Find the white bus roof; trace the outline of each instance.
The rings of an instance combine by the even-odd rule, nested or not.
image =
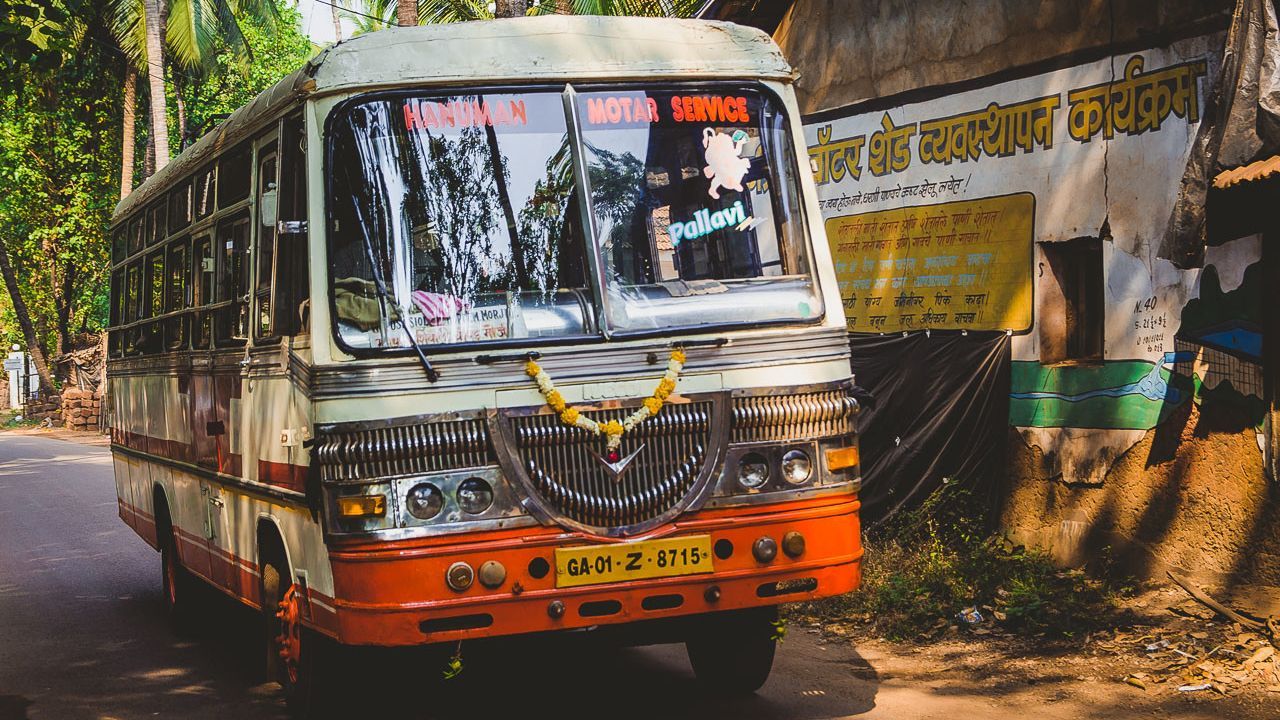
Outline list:
[[[389,29],[362,35],[329,48],[234,113],[126,197],[115,208],[115,220],[151,201],[171,183],[195,172],[223,150],[251,136],[264,123],[304,97],[409,84],[438,85],[579,80],[640,80],[654,78],[735,78],[790,79],[793,71],[770,36],[757,29],[724,22],[654,18],[581,16],[544,16]]]

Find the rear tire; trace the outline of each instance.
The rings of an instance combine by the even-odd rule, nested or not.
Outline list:
[[[759,689],[769,677],[775,655],[777,611],[775,606],[717,613],[700,618],[698,626],[686,640],[686,647],[690,661],[698,681],[713,692],[728,695],[750,694]]]
[[[161,591],[165,615],[172,630],[177,634],[184,635],[188,634],[193,630],[195,623],[194,597],[195,585],[194,579],[179,560],[177,531],[167,522],[159,527],[159,536],[161,547]]]

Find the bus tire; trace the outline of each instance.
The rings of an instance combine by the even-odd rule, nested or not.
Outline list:
[[[335,688],[330,671],[334,658],[331,643],[321,636],[301,626],[298,614],[297,586],[293,585],[282,552],[272,552],[265,557],[261,566],[260,587],[261,592],[264,658],[267,680],[280,683],[290,715],[298,718],[319,717],[333,699]]]
[[[167,517],[167,513],[163,513],[162,520],[158,525],[158,537],[161,548],[161,592],[165,616],[172,630],[179,635],[188,635],[195,627],[195,581],[189,572],[179,560],[177,531]]]
[[[771,671],[776,649],[777,617],[776,606],[723,612],[702,617],[686,641],[687,652],[697,680],[708,689],[719,694],[737,695],[754,693],[765,683]]]

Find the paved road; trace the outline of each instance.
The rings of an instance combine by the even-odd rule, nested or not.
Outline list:
[[[0,433],[0,720],[42,719],[231,718],[238,720],[286,717],[273,686],[255,684],[247,672],[250,642],[243,633],[253,616],[229,601],[212,603],[208,626],[189,639],[174,637],[161,617],[157,556],[117,518],[108,450],[54,439]],[[781,647],[772,678],[758,695],[727,702],[700,695],[680,645],[611,650],[586,643],[506,643],[466,650],[463,676],[446,683],[419,656],[382,654],[363,660],[351,674],[351,696],[364,705],[349,717],[515,717],[780,718],[791,720],[844,717],[936,718],[1021,717],[1034,707],[994,707],[990,699],[889,679],[849,645],[824,644],[804,632],[793,631]]]

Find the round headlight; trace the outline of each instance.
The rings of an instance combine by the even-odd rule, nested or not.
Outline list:
[[[444,502],[442,493],[436,486],[429,483],[420,483],[411,488],[408,492],[406,498],[406,505],[411,515],[419,519],[426,520],[433,518],[441,511]]]
[[[457,501],[462,510],[470,514],[481,514],[493,504],[493,490],[490,484],[481,478],[469,478],[461,483],[457,490]]]
[[[809,456],[801,450],[794,449],[785,453],[782,460],[782,476],[789,484],[800,485],[808,481],[812,474],[812,465]]]
[[[768,480],[769,474],[768,464],[764,457],[755,453],[749,453],[740,459],[738,467],[738,483],[746,489],[755,489],[761,487]]]

